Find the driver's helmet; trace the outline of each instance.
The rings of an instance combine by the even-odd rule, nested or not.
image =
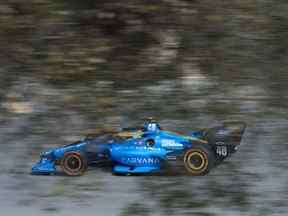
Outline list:
[[[155,132],[159,130],[161,130],[160,126],[157,121],[151,118],[149,118],[144,124],[144,131],[148,131]]]

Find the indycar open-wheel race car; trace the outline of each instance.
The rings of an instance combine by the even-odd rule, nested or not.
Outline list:
[[[216,127],[206,129],[196,130],[185,135],[163,130],[155,120],[146,121],[143,127],[135,128],[125,128],[118,131],[103,131],[93,135],[89,135],[77,142],[57,148],[46,151],[41,154],[41,159],[32,168],[32,174],[52,174],[56,172],[56,166],[60,166],[65,174],[72,176],[78,176],[83,174],[86,170],[88,166],[95,164],[108,163],[115,174],[129,174],[161,172],[166,169],[175,167],[182,169],[191,175],[203,175],[208,173],[212,168],[237,151],[241,141],[242,136],[246,127],[245,123],[241,122],[225,122],[221,125]]]

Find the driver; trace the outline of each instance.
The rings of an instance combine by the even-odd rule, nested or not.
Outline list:
[[[144,131],[148,131],[155,132],[159,130],[161,130],[160,126],[157,122],[157,121],[152,118],[149,118],[148,121],[147,120],[144,124]]]

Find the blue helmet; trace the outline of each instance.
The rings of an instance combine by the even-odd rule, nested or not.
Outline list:
[[[144,124],[144,131],[148,131],[155,132],[159,130],[161,130],[160,126],[157,121],[152,118],[149,118]]]

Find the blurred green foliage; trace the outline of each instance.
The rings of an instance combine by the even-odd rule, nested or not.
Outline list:
[[[0,2],[0,32],[1,60],[1,85],[9,85],[9,81],[19,74],[27,73],[53,83],[62,85],[89,80],[113,80],[116,87],[130,87],[165,79],[174,79],[182,74],[179,66],[186,62],[197,62],[205,73],[211,76],[217,74],[216,78],[232,80],[238,78],[246,82],[260,82],[277,79],[286,67],[285,63],[288,45],[286,39],[287,33],[286,29],[288,16],[286,12],[287,2],[283,1],[275,3],[268,0],[256,1],[252,0],[238,1],[218,1],[206,0],[202,1],[160,0],[149,1],[131,0],[123,2],[111,0],[85,0],[81,1],[71,0],[54,1],[48,0],[6,0]],[[253,74],[254,79],[246,79]],[[268,83],[269,87],[273,88],[273,84]]]

